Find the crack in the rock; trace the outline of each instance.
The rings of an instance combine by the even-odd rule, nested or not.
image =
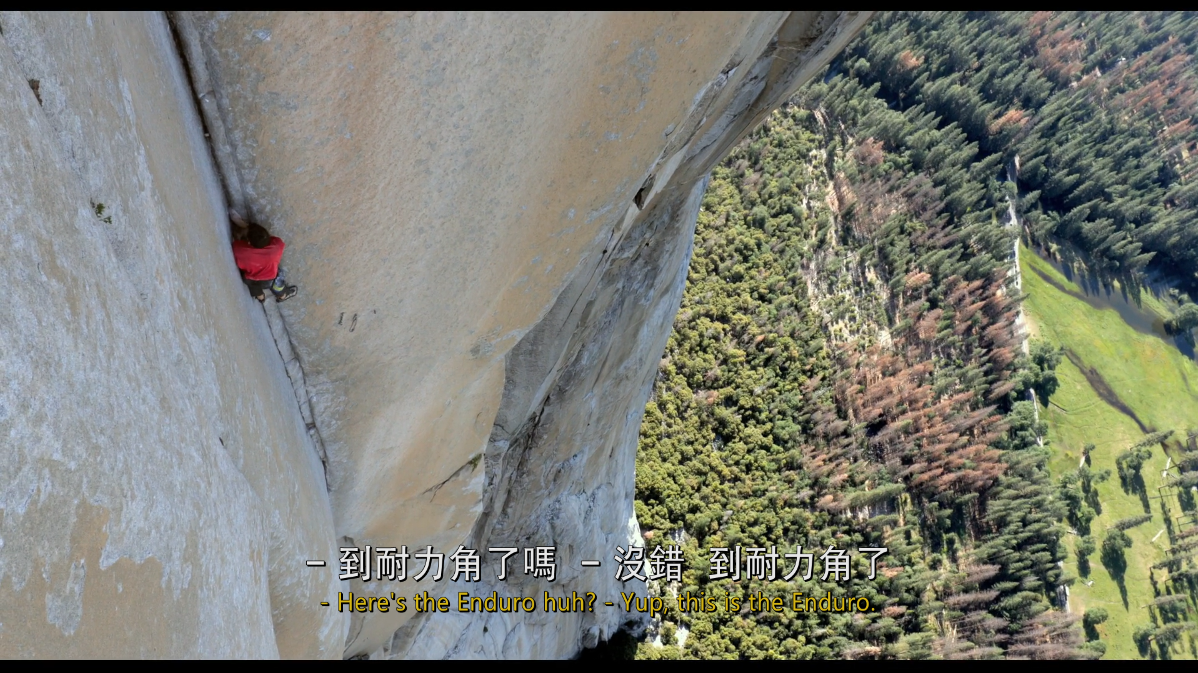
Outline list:
[[[227,138],[219,115],[211,115],[208,107],[215,104],[209,87],[201,94],[196,82],[197,70],[183,37],[178,12],[167,12],[168,25],[201,121],[202,129],[228,204],[242,210],[246,200],[240,180],[236,180],[238,194],[233,188],[236,167],[222,160],[223,156],[233,157],[232,147],[218,148],[216,142]],[[312,403],[312,393],[308,388],[303,366],[282,314],[275,306],[274,317],[263,303],[267,325],[284,367],[284,372],[291,384],[294,396],[313,448],[321,463],[326,490],[331,491],[328,472],[327,452]],[[202,48],[197,39],[195,56],[202,59]],[[290,365],[295,362],[295,377]],[[354,328],[358,321],[355,313]]]

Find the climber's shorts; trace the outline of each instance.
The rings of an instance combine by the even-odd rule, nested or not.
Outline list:
[[[267,290],[271,289],[274,280],[252,280],[243,278],[243,281],[249,289],[252,296],[256,297],[263,296]]]

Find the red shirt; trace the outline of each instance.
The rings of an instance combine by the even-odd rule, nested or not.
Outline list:
[[[235,262],[247,280],[272,280],[277,277],[279,263],[284,250],[284,243],[280,238],[272,236],[268,245],[263,248],[255,248],[245,241],[235,240],[232,245]]]

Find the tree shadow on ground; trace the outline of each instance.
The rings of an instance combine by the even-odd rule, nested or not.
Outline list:
[[[1118,586],[1124,609],[1129,609],[1128,593],[1125,580],[1125,575],[1127,567],[1127,561],[1123,548],[1114,549],[1111,545],[1104,544],[1101,556],[1101,562]]]

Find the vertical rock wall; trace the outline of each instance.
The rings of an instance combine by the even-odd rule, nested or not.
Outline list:
[[[833,12],[696,14],[174,14],[177,42],[164,15],[2,13],[0,21],[0,286],[0,656],[568,656],[612,633],[622,620],[615,608],[568,616],[370,614],[363,619],[318,606],[340,591],[540,595],[547,585],[516,570],[509,582],[496,583],[489,554],[479,584],[341,583],[336,578],[338,544],[469,547],[557,545],[558,577],[551,591],[619,595],[610,559],[615,547],[639,537],[632,509],[635,449],[641,414],[683,285],[703,179],[713,162],[851,38],[866,16]],[[301,295],[265,313],[240,283],[230,252],[222,187],[232,202],[288,241],[284,264]],[[581,569],[585,557],[604,561],[602,569]],[[326,569],[305,568],[308,558],[330,561]]]
[[[305,558],[333,557],[335,533],[323,475],[260,306],[249,298],[232,261],[223,198],[180,60],[164,15],[0,13],[0,295],[0,657],[341,657],[346,630],[344,619],[316,605],[340,587],[334,577],[302,567]]]
[[[358,545],[454,548],[556,544],[560,570],[554,591],[619,595],[609,561],[615,547],[638,536],[632,510],[635,447],[641,412],[681,293],[703,176],[732,144],[837,52],[865,21],[866,15],[831,12],[709,14],[421,15],[177,14],[175,18],[231,197],[289,243],[285,266],[302,293],[282,307],[328,456],[328,474],[338,535]],[[614,632],[620,613],[602,609],[564,619],[535,616],[374,614],[352,620],[345,654],[448,656],[566,656]],[[540,595],[542,580],[495,582],[489,568],[479,585],[355,583],[354,591],[412,593],[418,590]],[[602,570],[579,568],[583,558],[603,559]]]

